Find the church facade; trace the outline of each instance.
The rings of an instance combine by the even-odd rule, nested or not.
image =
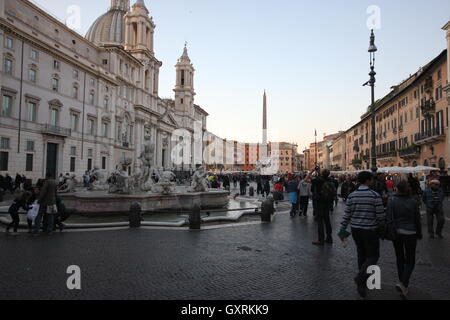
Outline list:
[[[112,0],[109,10],[94,22],[84,38],[28,0],[5,0],[0,2],[0,81],[1,93],[0,126],[0,174],[22,173],[34,180],[42,177],[48,172],[53,174],[70,173],[79,176],[95,167],[111,172],[124,160],[130,163],[130,173],[140,165],[139,157],[146,134],[150,136],[156,146],[155,167],[162,169],[189,170],[202,161],[203,137],[205,133],[208,113],[194,103],[194,70],[186,47],[176,65],[176,81],[173,100],[159,98],[159,70],[163,63],[155,57],[154,40],[155,25],[143,0],[138,0],[130,7],[130,0]]]

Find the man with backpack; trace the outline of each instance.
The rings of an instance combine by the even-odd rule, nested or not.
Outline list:
[[[312,243],[315,245],[322,246],[326,243],[331,244],[333,243],[332,234],[332,229],[330,219],[330,211],[337,193],[334,183],[329,179],[330,171],[327,169],[323,169],[320,175],[312,181],[312,189],[313,199],[316,211],[316,217],[318,225],[318,239]],[[326,239],[325,236],[325,231],[326,233]]]

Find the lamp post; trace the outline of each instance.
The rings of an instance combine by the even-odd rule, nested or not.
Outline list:
[[[375,54],[378,50],[375,44],[375,36],[372,28],[370,39],[370,45],[368,51],[370,55],[370,74],[369,72],[370,79],[368,82],[371,88],[371,105],[370,109],[372,114],[371,119],[371,159],[372,171],[375,173],[377,170],[376,144],[376,129],[375,106],[375,97],[374,90],[376,81],[375,77],[376,73],[374,70],[375,66]]]

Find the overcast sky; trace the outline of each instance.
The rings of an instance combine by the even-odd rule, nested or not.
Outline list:
[[[369,60],[367,49],[369,44],[368,7],[374,5],[380,8],[380,29],[376,30],[378,51],[376,64],[377,78],[376,97],[380,98],[389,92],[389,88],[408,77],[446,48],[445,32],[441,29],[450,18],[450,0],[382,0],[378,1],[354,0],[339,1],[333,0],[304,1],[299,0],[145,0],[146,4],[157,26],[155,33],[155,56],[163,62],[160,77],[160,97],[172,97],[175,78],[174,65],[182,53],[184,42],[188,42],[189,54],[195,68],[196,102],[210,113],[208,130],[222,137],[248,142],[259,142],[262,138],[262,95],[265,88],[268,95],[268,119],[269,141],[297,142],[300,150],[314,140],[314,128],[320,136],[347,129],[358,121],[370,102],[370,88],[361,85],[368,80]],[[67,10],[72,4],[81,8],[81,23],[78,32],[84,35],[94,20],[109,9],[110,0],[32,0],[63,21],[69,16]]]

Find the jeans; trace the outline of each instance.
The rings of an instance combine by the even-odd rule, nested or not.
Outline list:
[[[326,232],[326,240],[332,240],[332,229],[330,221],[330,205],[328,204],[322,203],[318,201],[316,204],[316,215],[318,226],[318,239],[320,242],[324,242],[325,238],[325,230]]]
[[[436,234],[441,235],[442,233],[443,227],[445,223],[445,219],[442,207],[438,207],[440,208],[427,208],[427,213],[428,231],[430,235],[434,235],[434,216],[436,216],[437,222],[436,230]]]
[[[309,203],[309,197],[307,196],[300,196],[300,209],[303,215],[306,216],[307,214]]]
[[[41,227],[41,224],[43,220],[45,221],[44,226],[46,231],[50,233],[51,231],[52,233],[54,228],[55,214],[47,214],[46,212],[46,208],[45,206],[41,206],[38,214],[35,219],[33,230],[34,233],[38,233]]]
[[[367,272],[368,267],[377,264],[380,254],[380,247],[378,231],[376,230],[369,230],[354,228],[352,228],[352,235],[357,248],[358,264],[359,269],[358,276],[359,281],[366,282],[369,276]]]
[[[405,287],[409,287],[409,281],[412,273],[415,267],[416,255],[417,239],[417,235],[398,235],[397,239],[393,243],[397,259],[397,264],[398,276],[400,281]]]

